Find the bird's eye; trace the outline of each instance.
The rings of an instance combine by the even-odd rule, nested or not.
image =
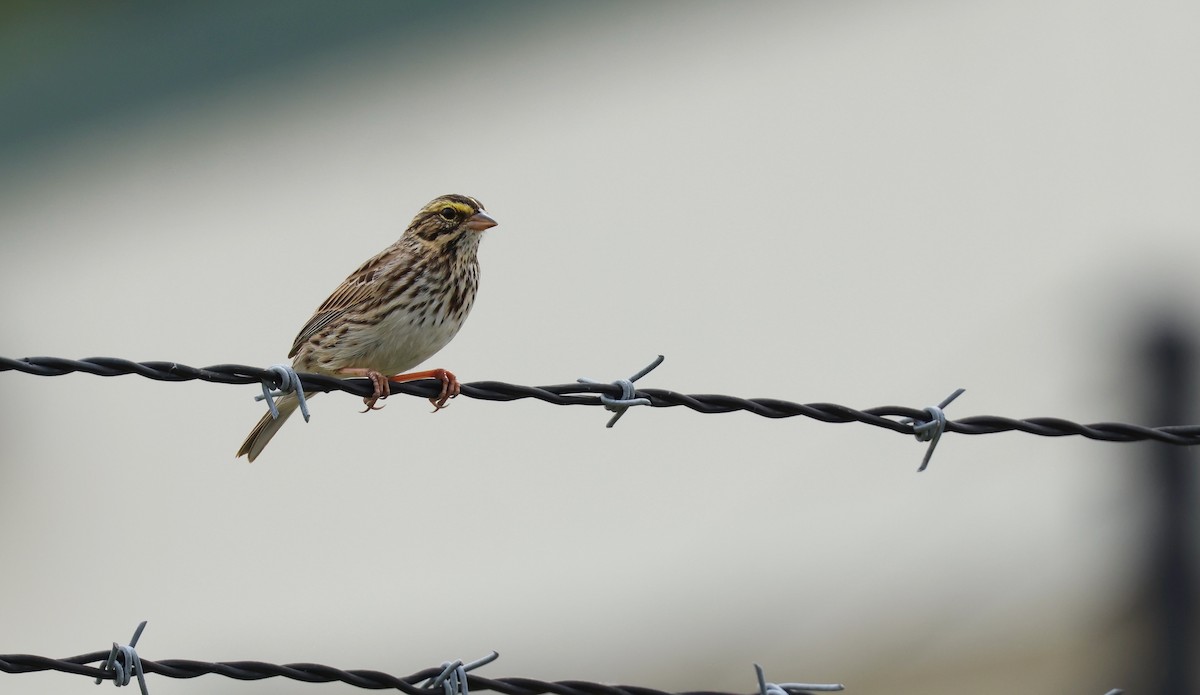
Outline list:
[[[442,218],[446,220],[451,221],[455,219],[456,215],[456,211],[451,207],[447,206],[442,208],[439,213]]]

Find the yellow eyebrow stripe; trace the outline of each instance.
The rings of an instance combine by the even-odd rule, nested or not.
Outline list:
[[[446,207],[450,207],[458,212],[464,217],[468,217],[474,214],[475,210],[469,205],[461,202],[449,200],[441,200],[431,203],[426,209],[427,212],[437,212]]]

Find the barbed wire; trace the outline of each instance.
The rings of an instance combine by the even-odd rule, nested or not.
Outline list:
[[[312,663],[275,664],[257,661],[211,662],[180,659],[153,661],[140,658],[134,647],[146,624],[144,620],[138,627],[129,646],[113,643],[111,651],[99,651],[61,659],[25,654],[0,655],[0,672],[16,674],[46,671],[54,671],[91,677],[98,683],[108,680],[119,686],[128,685],[135,675],[143,695],[148,695],[144,674],[154,674],[177,679],[188,679],[206,675],[218,675],[237,680],[254,681],[277,677],[311,683],[342,682],[359,688],[400,690],[408,695],[436,695],[439,689],[446,695],[469,695],[469,690],[490,691],[510,695],[673,695],[648,687],[610,685],[577,680],[548,682],[530,678],[486,678],[467,673],[493,661],[500,655],[496,652],[470,663],[455,660],[402,677],[375,670],[343,669]],[[766,682],[761,666],[754,664],[760,695],[803,695],[815,692],[831,692],[845,690],[842,684],[788,683]],[[708,691],[692,691],[676,695],[730,695],[734,694]],[[116,663],[118,653],[123,655],[124,667]],[[100,667],[88,665],[103,661]]]
[[[480,381],[461,384],[461,395],[475,399],[504,402],[530,398],[557,405],[611,406],[645,405],[658,408],[681,407],[708,414],[742,411],[769,418],[804,417],[826,423],[857,422],[912,436],[921,435],[920,427],[931,421],[930,409],[890,405],[861,409],[830,403],[800,403],[771,398],[749,398],[712,394],[684,394],[665,389],[624,387],[621,380],[613,383],[580,382],[542,386],[524,386],[495,381]],[[222,364],[199,368],[166,361],[136,362],[120,358],[96,357],[76,360],[54,357],[29,357],[18,359],[0,357],[0,371],[15,371],[38,376],[60,376],[77,372],[103,376],[138,375],[149,379],[176,382],[196,380],[226,384],[266,384],[278,389],[287,381],[277,370],[234,364]],[[972,435],[1017,431],[1044,437],[1079,436],[1097,441],[1116,442],[1154,441],[1181,446],[1200,445],[1200,425],[1148,426],[1115,422],[1079,423],[1055,417],[1012,418],[985,414],[944,421],[944,431]],[[300,372],[297,376],[305,392],[341,391],[362,397],[371,396],[373,388],[368,378],[343,378]],[[391,392],[426,398],[437,396],[441,387],[436,380],[424,380],[391,385]]]
[[[437,688],[443,688],[445,695],[469,695],[469,691],[489,691],[509,695],[736,695],[719,691],[692,691],[674,693],[641,686],[613,685],[576,680],[547,682],[532,678],[488,678],[466,673],[475,666],[494,660],[499,655],[494,651],[489,657],[464,665],[462,661],[446,662],[435,668],[427,668],[407,676],[400,677],[376,670],[344,669],[313,663],[274,664],[260,661],[209,662],[183,659],[150,660],[138,659],[139,668],[137,673],[143,694],[148,695],[142,674],[154,674],[175,679],[189,679],[207,675],[218,675],[237,680],[256,681],[279,677],[307,683],[342,682],[359,688],[377,690],[398,690],[410,695],[437,695]],[[109,651],[99,651],[61,659],[25,654],[0,655],[0,671],[11,674],[53,671],[96,678],[98,683],[108,679],[118,685],[129,684],[128,673],[123,683],[119,673],[87,664],[107,661],[111,655]],[[754,695],[805,695],[818,692],[835,692],[844,690],[843,684],[773,683],[765,681],[760,665],[754,664],[760,689]],[[1122,695],[1122,690],[1113,688],[1105,695]],[[444,687],[446,683],[453,683],[451,688]]]

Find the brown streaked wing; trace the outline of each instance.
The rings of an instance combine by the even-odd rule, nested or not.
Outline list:
[[[346,309],[319,312],[313,316],[296,337],[287,357],[294,358],[305,343],[327,326],[339,319],[347,313]]]
[[[355,307],[361,305],[374,297],[376,280],[378,275],[378,265],[389,249],[366,262],[340,285],[321,305],[296,336],[288,358],[294,357],[305,343],[320,332],[324,328],[337,321]]]

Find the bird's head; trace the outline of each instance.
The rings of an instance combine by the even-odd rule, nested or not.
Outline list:
[[[425,205],[412,221],[406,233],[417,238],[424,245],[436,248],[459,247],[465,241],[466,245],[473,248],[477,243],[479,233],[498,224],[495,219],[488,215],[479,201],[467,196],[452,194],[438,197]]]

